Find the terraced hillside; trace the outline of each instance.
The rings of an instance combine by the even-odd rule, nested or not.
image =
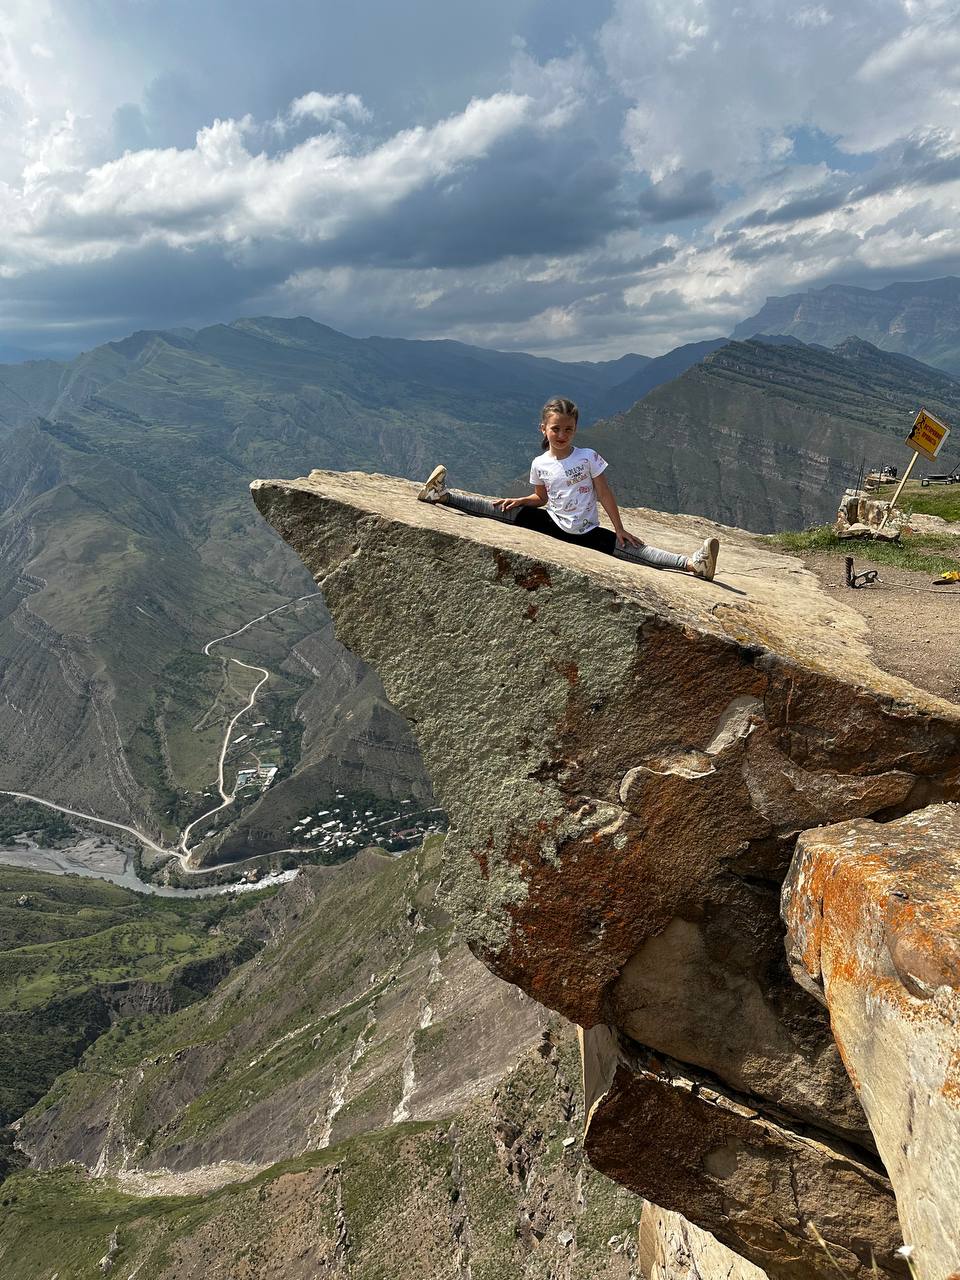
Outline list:
[[[628,504],[704,515],[721,522],[761,532],[795,529],[834,518],[842,488],[855,482],[862,462],[869,468],[888,462],[903,467],[912,455],[903,443],[921,404],[953,423],[960,421],[960,379],[904,356],[888,353],[858,339],[848,339],[829,351],[795,342],[732,341],[671,382],[656,389],[626,413],[584,431],[582,443],[591,443],[612,462],[611,476],[619,498]],[[942,459],[947,467],[957,464],[956,448]]]

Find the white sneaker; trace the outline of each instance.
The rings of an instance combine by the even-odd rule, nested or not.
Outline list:
[[[715,573],[720,543],[716,537],[706,539],[699,550],[692,556],[692,562],[695,567],[695,576],[707,580],[713,580]]]
[[[437,465],[430,474],[417,496],[419,501],[432,502],[443,502],[447,496],[447,491],[444,484],[446,473],[446,467],[442,465]]]

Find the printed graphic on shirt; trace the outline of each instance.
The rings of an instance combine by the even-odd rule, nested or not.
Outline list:
[[[593,480],[607,468],[607,463],[596,451],[575,447],[565,459],[558,459],[547,453],[535,458],[531,466],[530,481],[532,485],[542,484],[547,490],[547,512],[559,527],[572,534],[585,534],[598,525],[597,500]]]

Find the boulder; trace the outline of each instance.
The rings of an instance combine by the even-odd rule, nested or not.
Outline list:
[[[766,1280],[766,1273],[720,1243],[713,1237],[679,1215],[647,1202],[641,1214],[638,1258],[641,1274],[648,1280]]]
[[[906,520],[905,513],[898,508],[891,509],[891,501],[872,496],[859,489],[847,489],[840,502],[834,529],[839,538],[859,538],[874,537],[889,541],[899,538]]]
[[[735,1247],[774,1275],[820,1275],[819,1236],[834,1249],[844,1275],[868,1275],[871,1247],[889,1271],[899,1239],[889,1184],[819,1001],[793,980],[784,953],[778,898],[798,833],[816,825],[874,815],[886,818],[960,794],[960,709],[876,668],[862,617],[826,596],[799,562],[748,534],[689,517],[629,511],[626,524],[651,544],[690,553],[705,535],[721,534],[718,581],[643,568],[500,523],[415,501],[416,485],[389,477],[316,472],[298,481],[256,481],[256,505],[303,558],[322,587],[341,641],[378,670],[392,704],[412,722],[439,801],[450,815],[445,878],[448,905],[469,944],[494,972],[598,1035],[612,1034],[622,1054],[616,1091],[601,1090],[591,1124],[599,1136],[605,1110],[631,1111],[645,1141],[632,1152],[650,1199],[721,1235],[731,1188],[699,1202],[676,1183],[685,1145],[663,1141],[677,1109],[674,1077],[689,1080],[688,1099],[713,1089],[731,1139],[749,1148],[751,1125],[763,1155],[734,1197],[743,1208]],[[771,1213],[761,1204],[762,1166],[802,1185],[802,1208]],[[602,1170],[625,1180],[624,1153],[615,1156],[596,1139],[590,1153]],[[838,1184],[854,1176],[872,1187],[869,1213],[863,1196],[839,1197]]]
[[[782,894],[789,960],[798,980],[827,1004],[835,1036],[894,1185],[904,1232],[919,1280],[944,1280],[960,1276],[960,807],[939,804],[886,824],[857,819],[802,834]]]
[[[770,1106],[759,1110],[751,1100],[737,1097],[676,1061],[645,1051],[603,1026],[582,1033],[587,1120],[584,1147],[593,1165],[646,1199],[663,1199],[673,1211],[712,1234],[718,1244],[748,1259],[776,1280],[798,1277],[814,1280],[830,1272],[865,1278],[875,1275],[874,1264],[885,1274],[906,1273],[896,1253],[900,1238],[896,1207],[889,1182],[874,1162],[852,1147],[791,1123],[790,1117]]]

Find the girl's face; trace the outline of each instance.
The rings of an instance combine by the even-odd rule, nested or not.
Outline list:
[[[547,441],[551,454],[557,457],[566,457],[571,451],[573,447],[573,440],[577,426],[576,420],[571,416],[550,413],[540,425],[541,431]]]

